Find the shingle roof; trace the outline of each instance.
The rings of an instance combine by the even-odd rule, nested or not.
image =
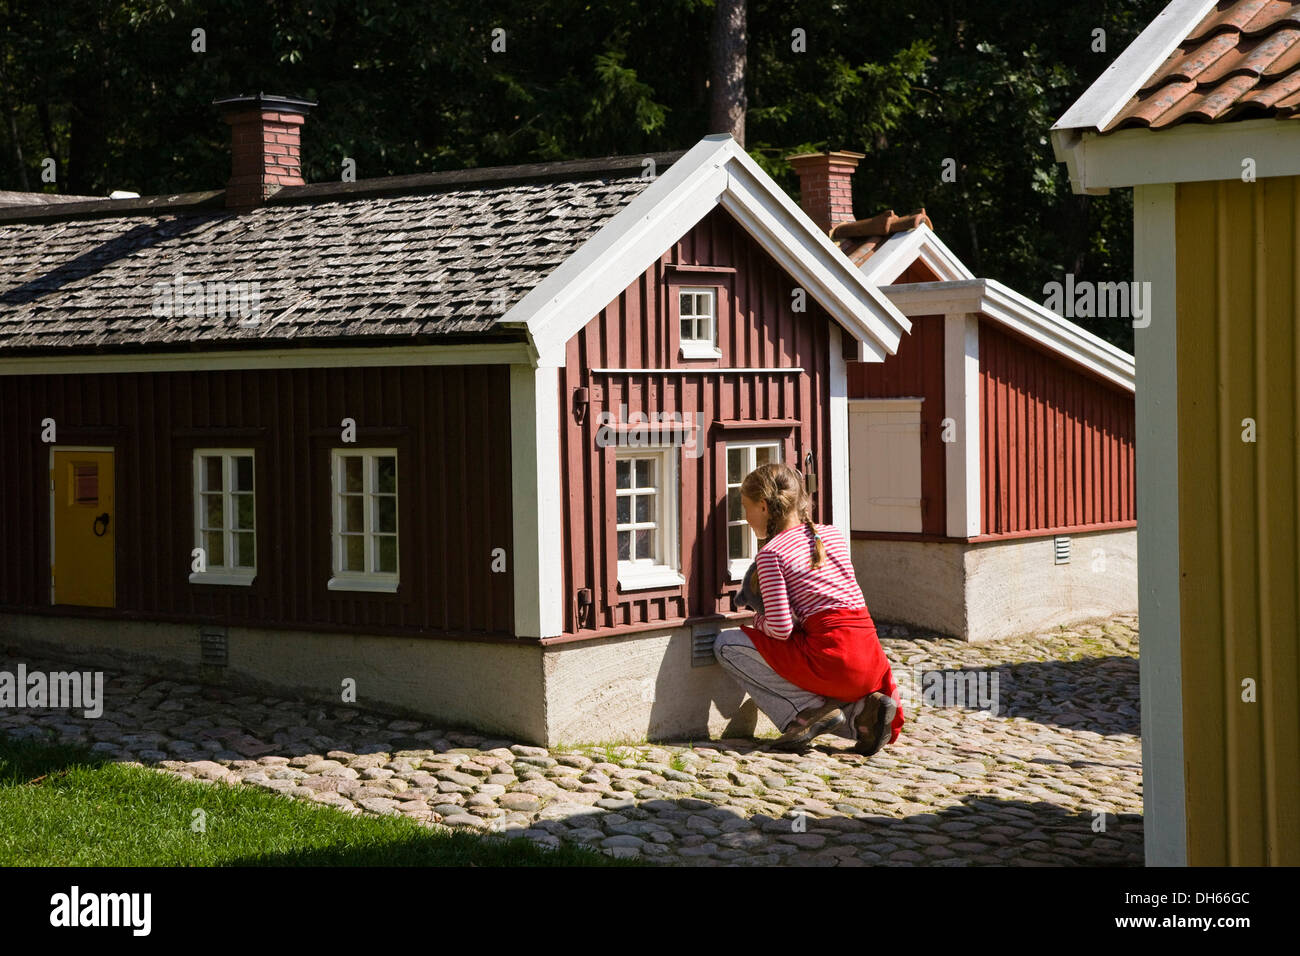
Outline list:
[[[282,190],[269,205],[235,214],[218,205],[220,194],[61,206],[0,211],[0,352],[227,343],[258,346],[363,337],[396,338],[490,333],[496,320],[651,182],[640,177],[641,157],[593,171],[591,163],[553,164],[538,182],[488,175],[476,180],[465,172],[340,185],[328,184]],[[242,314],[230,304],[223,315],[194,314],[195,282],[201,282],[211,309],[218,288],[228,297],[257,288],[256,324],[248,301]],[[160,315],[179,283],[189,288],[185,307]],[[678,157],[674,154],[656,157],[661,167]]]
[[[1160,129],[1186,122],[1219,122],[1239,118],[1267,117],[1292,118],[1300,117],[1300,3],[1283,0],[1224,0],[1211,9],[1102,131],[1107,132],[1129,127]]]

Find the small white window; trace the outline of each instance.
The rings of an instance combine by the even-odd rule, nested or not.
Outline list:
[[[327,586],[332,590],[396,591],[398,584],[397,454],[394,449],[335,449],[332,453],[333,549],[333,575]]]
[[[193,461],[195,516],[195,547],[201,549],[204,570],[191,572],[189,579],[192,583],[237,585],[251,585],[256,575],[256,544],[254,470],[254,451],[247,449],[196,449]]]
[[[717,358],[722,354],[717,347],[717,323],[718,297],[716,288],[680,288],[678,293],[681,350],[683,358]]]
[[[727,445],[726,505],[727,509],[728,571],[730,580],[740,580],[750,565],[757,551],[757,538],[745,518],[741,497],[741,486],[745,477],[760,465],[775,463],[781,460],[779,443],[755,443],[751,444],[731,444]]]
[[[685,580],[679,573],[677,526],[675,447],[647,448],[618,454],[616,458],[616,539],[619,589],[628,590],[681,586]]]

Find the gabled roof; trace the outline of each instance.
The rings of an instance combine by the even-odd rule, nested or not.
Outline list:
[[[892,233],[864,256],[861,250],[855,251],[853,258],[861,267],[871,285],[882,286],[893,283],[916,262],[922,263],[941,281],[951,281],[974,278],[973,274],[939,238],[930,225],[928,219],[912,228]]]
[[[282,189],[266,206],[236,214],[221,206],[221,192],[0,210],[0,351],[77,350],[129,347],[319,345],[351,340],[403,343],[414,337],[499,335],[495,326],[509,308],[578,249],[650,182],[641,178],[643,157],[615,160],[454,172]],[[174,290],[177,276],[182,283],[258,283],[258,323],[242,324],[239,313],[154,315],[163,288]],[[652,156],[662,169],[681,154]]]
[[[1135,388],[1135,361],[1133,356],[1043,306],[992,279],[973,278],[956,281],[896,284],[882,287],[882,291],[908,316],[959,313],[973,313],[993,320],[1099,376],[1132,392]]]
[[[910,323],[854,266],[832,242],[728,134],[708,135],[600,229],[581,249],[535,287],[502,321],[527,328],[544,364],[562,364],[564,344],[667,249],[714,208],[721,206],[830,316],[861,344],[861,359],[879,361],[896,351],[902,334],[910,331]]]

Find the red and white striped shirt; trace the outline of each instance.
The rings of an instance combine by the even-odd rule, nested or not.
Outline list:
[[[813,536],[806,524],[801,523],[776,534],[759,551],[756,558],[763,613],[755,616],[754,626],[776,639],[788,639],[794,627],[816,612],[832,608],[856,609],[865,607],[865,602],[852,568],[847,542],[839,529],[833,526],[814,525],[826,551],[826,559],[820,568],[812,570]]]

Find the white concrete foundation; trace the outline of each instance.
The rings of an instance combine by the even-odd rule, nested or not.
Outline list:
[[[852,562],[873,619],[905,624],[972,641],[999,639],[1120,613],[1136,613],[1138,608],[1136,530],[1127,529],[1073,534],[1069,563],[1055,564],[1054,536],[973,543],[853,539]]]

